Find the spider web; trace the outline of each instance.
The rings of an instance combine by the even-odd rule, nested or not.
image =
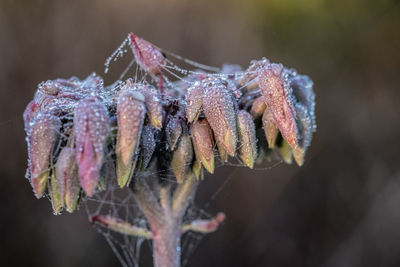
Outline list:
[[[132,190],[128,188],[121,189],[118,185],[114,169],[110,166],[114,166],[112,152],[116,148],[109,148],[110,153],[106,158],[104,165],[108,167],[102,169],[102,177],[100,182],[102,191],[89,198],[83,203],[89,218],[99,215],[109,215],[139,227],[149,229],[149,226],[144,215],[139,208]],[[201,64],[164,50],[160,49],[168,58],[163,69],[165,76],[167,88],[173,88],[180,84],[188,87],[195,82],[189,76],[204,74],[211,76],[226,78],[233,75],[238,78],[254,72],[237,71],[239,67],[235,65],[228,65],[234,72],[226,71],[218,74],[222,69]],[[95,227],[104,237],[123,267],[138,267],[143,243],[145,243],[151,248],[151,240],[135,236],[130,236],[121,234],[95,223]],[[216,154],[216,168],[226,165],[233,167],[230,172],[210,198],[202,207],[197,207],[192,199],[183,219],[183,223],[189,223],[195,219],[209,219],[213,216],[205,211],[235,175],[237,168],[246,167],[237,156],[224,163]],[[122,80],[130,77],[136,82],[147,83],[156,85],[157,81],[143,70],[133,56],[133,58],[119,76],[119,80],[110,86],[114,90],[124,85]],[[198,246],[205,234],[188,231],[181,237],[181,266],[187,266],[190,257]],[[105,62],[105,75],[111,71],[110,65],[123,57],[129,50],[129,40],[127,37],[118,48]],[[148,171],[136,173],[137,178],[144,177],[146,181],[156,181],[160,178],[157,171]],[[252,169],[264,171],[268,170],[280,164],[282,160],[276,158],[270,166]],[[162,176],[171,184],[176,183],[175,176],[168,173]],[[186,65],[187,69],[179,66]]]

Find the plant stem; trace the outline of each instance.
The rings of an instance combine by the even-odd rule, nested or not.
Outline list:
[[[153,251],[154,267],[179,267],[181,254],[180,241],[182,233],[182,225],[183,217],[188,206],[195,193],[197,186],[197,181],[191,172],[183,182],[177,186],[171,199],[171,187],[161,187],[157,190],[153,190],[147,185],[145,181],[136,181],[135,188],[135,196],[140,208],[146,217],[151,229],[153,241]],[[159,195],[155,196],[155,191]]]

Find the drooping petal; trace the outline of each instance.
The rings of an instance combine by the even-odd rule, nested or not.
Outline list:
[[[95,96],[79,101],[74,113],[74,129],[76,149],[76,158],[79,169],[79,174],[81,185],[87,195],[92,196],[99,180],[100,170],[103,162],[105,142],[109,132],[109,121],[108,112],[104,104]]]
[[[117,110],[118,129],[116,147],[116,156],[117,178],[119,186],[123,187],[128,183],[132,176],[135,169],[138,153],[138,148],[141,136],[142,128],[146,111],[144,101],[144,97],[140,92],[132,90],[127,90],[122,92],[118,99]]]
[[[237,115],[238,127],[239,145],[238,149],[239,153],[239,156],[245,165],[246,165],[250,168],[253,168],[255,159],[257,158],[257,142],[254,123],[252,117],[249,113],[244,110],[240,110]]]

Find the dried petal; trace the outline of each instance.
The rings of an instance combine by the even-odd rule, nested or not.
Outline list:
[[[84,189],[87,195],[92,196],[99,180],[99,174],[103,161],[105,142],[109,132],[109,119],[107,110],[103,103],[96,97],[92,97],[79,101],[74,113],[74,128],[76,148],[76,158],[79,169],[79,175],[82,188]]]
[[[49,165],[51,162],[53,151],[61,125],[60,119],[48,113],[40,113],[33,121],[28,136],[28,141],[30,164],[31,178],[31,182],[37,198],[41,198],[46,188],[47,182],[49,175]]]
[[[297,75],[292,78],[290,85],[293,89],[293,94],[296,99],[296,101],[304,106],[307,112],[312,124],[312,132],[316,132],[315,111],[315,94],[313,90],[313,82],[308,76],[302,75]]]
[[[67,211],[72,213],[76,208],[78,202],[80,190],[80,186],[78,174],[78,167],[76,161],[76,153],[74,149],[70,147],[64,147],[61,151],[58,158],[55,168],[56,179],[58,182],[60,195],[63,197]]]
[[[285,73],[281,64],[271,64],[266,68],[262,69],[259,74],[259,80],[261,91],[267,106],[272,114],[276,124],[280,130],[283,138],[289,143],[292,148],[296,148],[298,134],[295,119],[295,113],[293,103],[293,98],[290,86],[287,83],[287,77],[285,77]]]
[[[194,149],[196,155],[196,159],[198,159],[207,170],[208,172],[213,173],[215,168],[214,163],[213,139],[212,131],[206,119],[202,119],[193,123],[191,128],[191,132]]]
[[[186,176],[186,174],[193,159],[193,151],[192,142],[190,136],[187,134],[183,134],[185,135],[182,135],[181,139],[176,149],[173,153],[172,161],[171,162],[171,166],[178,183],[182,183],[184,180]]]
[[[153,128],[150,126],[145,125],[143,128],[142,132],[141,141],[141,147],[140,152],[141,150],[141,157],[140,155],[141,161],[141,167],[139,168],[143,169],[147,168],[152,158],[153,154],[155,150],[156,144],[154,136]]]
[[[249,168],[253,168],[255,159],[257,158],[257,142],[255,130],[255,126],[251,115],[247,112],[243,110],[240,110],[237,115],[239,139],[239,156],[245,165],[247,165]]]
[[[202,85],[202,83],[197,81],[188,89],[186,100],[187,105],[186,108],[187,119],[189,123],[194,121],[197,120],[197,119],[201,112],[202,104],[203,106],[204,89]]]
[[[171,151],[175,150],[177,144],[181,135],[182,131],[182,126],[179,119],[175,117],[172,117],[168,122],[165,130],[166,132],[166,136],[169,147],[169,148]]]
[[[234,98],[231,93],[227,88],[225,83],[219,79],[215,78],[211,78],[204,80],[205,94],[204,93],[203,107],[204,113],[213,131],[217,143],[221,143],[229,156],[234,156],[236,148],[237,137],[235,109]]]
[[[122,92],[118,99],[117,109],[118,129],[116,147],[116,155],[117,179],[120,187],[124,187],[130,180],[134,172],[137,159],[138,151],[142,128],[145,116],[145,110],[144,97],[139,91],[128,90]]]
[[[165,64],[165,58],[162,52],[151,43],[139,37],[133,33],[130,33],[129,35],[131,47],[137,62],[143,69],[153,75],[157,75],[160,74]]]
[[[279,132],[279,130],[272,115],[272,114],[269,109],[265,109],[264,114],[263,112],[262,122],[266,138],[268,143],[268,147],[272,149],[276,146],[275,145]]]
[[[253,103],[250,112],[251,114],[255,119],[258,118],[263,115],[264,112],[266,108],[266,105],[264,100],[262,96],[257,98],[256,98]]]

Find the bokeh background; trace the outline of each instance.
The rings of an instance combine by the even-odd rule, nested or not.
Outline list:
[[[209,65],[231,62],[247,66],[250,60],[265,57],[295,68],[313,78],[317,97],[317,131],[303,167],[279,165],[270,170],[250,171],[243,168],[221,168],[202,184],[198,196],[199,206],[212,200],[206,211],[212,214],[223,210],[227,215],[227,221],[219,231],[205,237],[190,257],[187,266],[400,266],[400,106],[400,1],[335,0],[261,0],[249,1],[227,0],[220,1],[156,0],[73,1],[51,0],[0,0],[0,184],[0,266],[121,266],[104,239],[88,222],[84,209],[72,215],[53,216],[47,199],[35,200],[29,182],[25,179],[26,157],[22,113],[40,81],[60,77],[78,76],[83,79],[93,71],[102,74],[105,60],[131,30],[167,50]],[[142,266],[151,266],[148,245],[143,254]],[[215,194],[230,175],[234,176]]]

